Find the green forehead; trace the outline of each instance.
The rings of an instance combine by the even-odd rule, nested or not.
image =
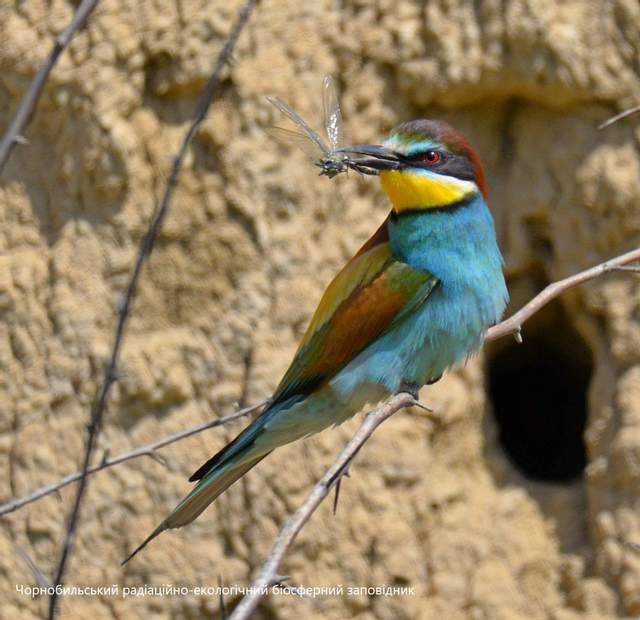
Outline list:
[[[424,135],[400,132],[394,133],[384,140],[383,145],[388,148],[396,152],[406,156],[411,156],[415,154],[424,152],[430,149],[446,149],[445,145],[430,138],[425,137]]]

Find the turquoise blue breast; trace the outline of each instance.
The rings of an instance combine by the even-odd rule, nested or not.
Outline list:
[[[331,381],[332,386],[346,396],[359,387],[371,383],[382,385],[390,392],[396,392],[405,381],[422,385],[438,377],[450,366],[461,362],[479,347],[484,330],[500,320],[509,299],[502,270],[503,262],[496,240],[493,218],[480,195],[462,207],[404,214],[392,220],[389,225],[390,245],[395,256],[414,267],[426,270],[438,278],[439,283],[419,310],[362,352]]]

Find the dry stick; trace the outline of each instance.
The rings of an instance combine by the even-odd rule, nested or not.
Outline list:
[[[205,430],[226,424],[245,416],[263,406],[267,401],[244,408],[234,413],[170,435],[151,443],[139,447],[111,458],[106,458],[88,468],[86,473],[89,475],[139,457],[146,456],[157,458],[155,451],[173,443],[180,441]],[[15,499],[0,506],[0,515],[8,514],[57,491],[66,486],[82,478],[82,472],[77,472],[69,475],[55,482],[37,489],[26,495]]]
[[[245,620],[251,617],[261,598],[275,581],[279,565],[288,549],[313,513],[326,497],[349,464],[380,424],[404,407],[414,404],[415,398],[409,393],[401,393],[394,396],[382,406],[368,413],[356,433],[342,450],[333,464],[315,486],[303,504],[285,524],[262,567],[259,575],[252,583],[248,592],[233,611],[229,620]]]
[[[16,144],[26,144],[26,140],[22,133],[30,121],[48,78],[58,59],[70,42],[77,30],[81,29],[98,4],[99,0],[83,0],[73,16],[72,20],[61,34],[56,37],[53,47],[46,60],[32,81],[27,91],[23,97],[13,118],[0,144],[0,174],[7,162],[13,149]]]
[[[512,316],[497,325],[490,328],[485,335],[485,342],[491,341],[513,333],[518,339],[523,323],[551,301],[565,291],[612,271],[620,270],[625,271],[624,266],[633,262],[640,261],[640,248],[626,253],[586,270],[553,283],[549,285]]]
[[[597,127],[599,131],[613,124],[626,117],[635,113],[640,112],[640,105],[639,105],[623,111],[608,119]]]
[[[221,620],[228,620],[228,615],[225,604],[224,600],[223,591],[223,582],[222,577],[223,576],[219,575],[219,604],[220,616]]]
[[[340,479],[357,453],[368,440],[381,423],[406,406],[421,405],[411,394],[401,393],[392,397],[383,405],[368,413],[356,433],[340,453],[332,466],[315,486],[302,505],[290,518],[280,532],[257,576],[228,620],[246,620],[250,618],[261,600],[275,580],[279,566],[288,550],[301,530],[321,503]],[[562,292],[609,272],[617,270],[631,262],[640,261],[640,249],[636,249],[584,271],[549,285],[541,292],[510,318],[489,329],[485,337],[485,342],[512,334],[518,337],[523,323]]]
[[[193,120],[184,138],[179,151],[174,160],[161,203],[154,215],[148,230],[142,242],[133,272],[119,316],[115,336],[110,362],[105,372],[104,380],[93,408],[88,429],[89,433],[81,475],[62,550],[54,582],[54,588],[50,600],[48,616],[49,620],[54,620],[57,598],[57,586],[61,584],[63,579],[67,560],[71,550],[88,478],[88,473],[97,442],[108,395],[111,387],[118,377],[117,364],[131,305],[135,294],[143,266],[151,252],[156,238],[168,210],[171,198],[188,148],[197,129],[204,119],[218,87],[222,71],[231,55],[238,38],[258,0],[246,0],[239,13],[235,24],[217,59],[213,72],[208,81],[198,103]]]

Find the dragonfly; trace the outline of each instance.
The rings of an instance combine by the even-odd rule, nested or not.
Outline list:
[[[292,130],[279,127],[270,127],[267,132],[274,138],[280,142],[295,144],[315,160],[314,164],[321,168],[320,175],[332,178],[351,169],[363,174],[374,175],[380,173],[373,165],[374,161],[361,158],[355,158],[351,156],[348,146],[340,147],[343,135],[342,126],[342,115],[334,79],[330,76],[324,76],[322,86],[322,98],[326,141],[293,109],[279,97],[268,95],[267,100],[296,125],[297,130]]]

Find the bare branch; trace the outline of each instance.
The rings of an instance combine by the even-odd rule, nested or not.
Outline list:
[[[635,113],[640,112],[640,105],[639,105],[623,111],[608,119],[604,122],[598,126],[598,130],[601,130]]]
[[[485,335],[485,343],[510,334],[519,335],[523,324],[543,307],[567,290],[587,282],[607,273],[620,270],[623,266],[633,262],[640,261],[640,249],[636,249],[571,276],[553,283],[548,286],[511,317],[490,328]]]
[[[171,198],[189,146],[199,126],[204,119],[217,90],[222,72],[251,13],[258,0],[246,0],[239,13],[235,24],[216,61],[214,68],[197,105],[193,120],[174,159],[170,175],[167,182],[162,200],[152,219],[148,230],[141,244],[130,282],[127,289],[125,299],[119,314],[110,361],[105,373],[104,379],[91,413],[91,418],[82,471],[73,507],[69,520],[54,583],[53,593],[50,598],[48,616],[49,620],[54,620],[57,598],[57,586],[62,583],[68,557],[71,551],[87,483],[89,470],[101,428],[103,416],[111,386],[117,378],[117,365],[130,310],[137,288],[142,269],[153,248],[153,246],[169,208]]]
[[[367,414],[358,430],[341,452],[334,463],[315,486],[302,505],[285,524],[270,552],[257,578],[253,581],[249,590],[230,616],[230,620],[245,620],[251,617],[262,596],[261,592],[266,590],[275,582],[279,566],[284,556],[302,528],[336,483],[350,463],[378,426],[398,411],[413,404],[415,400],[411,394],[401,393],[389,399],[387,403]]]
[[[31,119],[47,80],[59,57],[68,45],[76,32],[83,27],[87,20],[98,4],[99,0],[83,0],[73,16],[72,20],[61,34],[56,37],[54,44],[46,60],[32,81],[27,91],[23,97],[13,118],[0,144],[0,174],[8,160],[13,149],[16,144],[27,144],[27,140],[22,134]]]
[[[337,485],[345,474],[350,463],[381,423],[402,409],[412,405],[419,406],[425,413],[430,413],[430,409],[417,401],[411,394],[401,393],[392,397],[382,406],[368,413],[356,433],[340,453],[334,463],[315,486],[302,505],[287,522],[280,532],[266,559],[248,591],[230,616],[230,620],[246,620],[250,618],[262,598],[273,583],[279,567],[286,553],[304,526],[321,503],[327,496],[332,486]],[[521,325],[544,306],[563,292],[612,271],[618,271],[624,265],[640,260],[640,249],[636,249],[584,271],[549,285],[540,293],[510,318],[489,329],[485,338],[485,342],[509,335],[520,337]],[[337,493],[334,502],[334,514],[337,502]]]
[[[263,406],[268,401],[244,408],[234,413],[170,435],[154,442],[147,444],[130,451],[111,458],[107,455],[97,464],[90,466],[87,470],[87,475],[89,475],[139,457],[148,456],[164,465],[167,465],[155,451],[171,444],[182,440],[208,429],[227,424],[249,414]],[[13,500],[0,506],[0,515],[8,514],[59,490],[64,487],[78,480],[83,476],[81,471],[69,475],[55,482],[40,488],[22,497]]]

